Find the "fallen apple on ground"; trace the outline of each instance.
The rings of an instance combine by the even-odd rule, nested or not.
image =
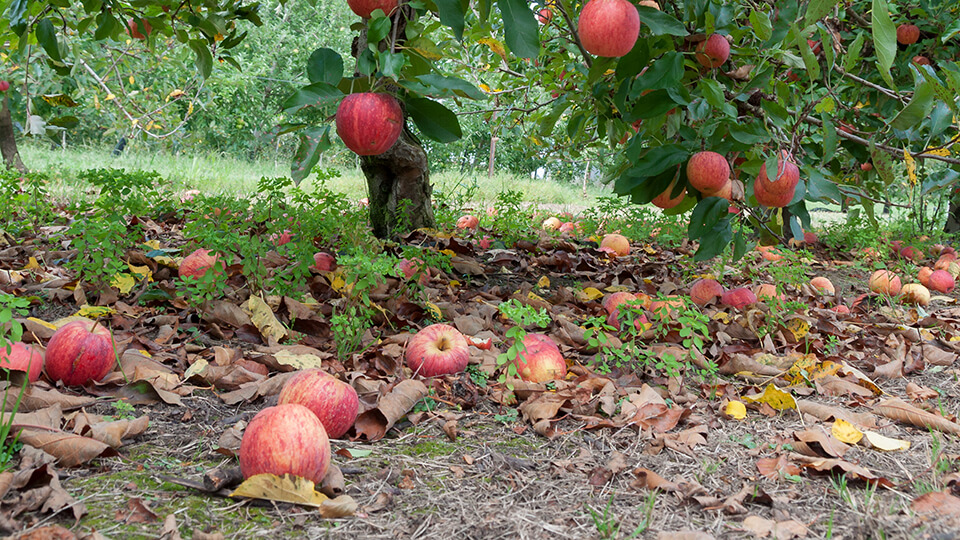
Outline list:
[[[7,347],[0,345],[0,369],[7,369],[13,371],[20,371],[27,374],[27,379],[32,383],[38,380],[44,367],[44,353],[39,348],[20,342],[8,343],[10,348],[8,352]]]
[[[310,480],[319,486],[325,476],[331,460],[331,450],[328,436],[321,422],[312,411],[300,404],[289,403],[263,409],[248,424],[243,435],[239,451],[240,466],[244,479],[259,474],[273,474],[279,476],[289,474]]]
[[[322,423],[328,436],[335,439],[342,437],[353,425],[359,410],[359,401],[357,393],[353,387],[318,368],[299,371],[285,383],[279,395],[278,404],[297,403],[310,409]]]
[[[519,376],[523,381],[538,383],[564,378],[566,374],[566,363],[557,345],[549,336],[542,334],[526,334],[523,340],[524,350],[515,357],[514,362]]]
[[[460,373],[465,369],[469,361],[469,351],[468,344],[464,336],[454,327],[444,324],[434,324],[424,328],[411,337],[407,343],[405,358],[407,366],[415,373],[425,377],[432,377],[442,375]]]
[[[113,368],[116,362],[116,354],[110,330],[97,321],[74,321],[63,326],[56,331],[49,341],[46,351],[45,367],[47,375],[53,382],[62,381],[65,386],[78,386],[103,379]]]

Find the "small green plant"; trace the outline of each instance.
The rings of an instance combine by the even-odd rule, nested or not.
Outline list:
[[[587,507],[598,533],[599,537],[605,539],[613,539],[620,538],[620,529],[622,525],[620,519],[613,515],[612,508],[615,494],[611,494],[606,507],[600,512],[591,507]],[[653,508],[656,498],[657,490],[653,490],[648,496],[644,504],[644,518],[635,530],[629,536],[623,537],[629,540],[637,537],[645,531],[649,526]]]
[[[481,387],[487,387],[489,376],[481,370],[479,364],[471,364],[466,367],[465,371],[473,383]]]
[[[522,303],[514,298],[500,304],[498,308],[501,315],[516,325],[508,329],[505,333],[505,337],[513,340],[511,346],[505,352],[498,355],[497,360],[498,366],[504,368],[498,380],[502,383],[509,377],[515,378],[519,376],[514,360],[525,350],[524,341],[527,333],[525,328],[534,326],[538,328],[544,328],[550,324],[551,320],[549,314],[544,308],[536,309],[531,306]]]
[[[23,331],[23,326],[14,318],[18,316],[27,316],[30,301],[26,299],[17,297],[8,293],[0,292],[0,349],[9,352],[9,347],[12,342],[16,342],[21,339]]]
[[[114,414],[104,417],[109,421],[113,421],[126,419],[131,420],[136,417],[134,406],[122,400],[114,401],[113,403]]]
[[[506,424],[511,423],[517,422],[519,419],[519,413],[517,409],[511,407],[507,407],[509,408],[502,409],[500,413],[494,415],[493,418],[495,421]]]
[[[227,288],[225,268],[222,256],[218,256],[216,263],[201,276],[195,278],[183,279],[184,298],[188,305],[196,309],[202,318],[205,313],[207,304],[216,299],[224,298]]]
[[[0,404],[0,474],[11,467],[11,461],[14,455],[23,447],[19,440],[20,431],[16,432],[11,440],[10,435],[14,427],[14,421],[27,386],[28,379],[24,377],[17,396],[12,408],[8,412],[5,405],[9,403],[9,393],[12,387],[8,373],[8,375],[3,395],[3,400]]]
[[[337,313],[331,316],[330,323],[338,357],[341,361],[345,361],[353,354],[362,351],[362,339],[365,332],[372,327],[373,309],[362,305],[348,304],[344,307],[341,307]]]

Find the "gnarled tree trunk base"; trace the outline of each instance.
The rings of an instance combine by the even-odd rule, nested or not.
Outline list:
[[[367,180],[369,191],[370,219],[374,235],[379,238],[385,239],[397,236],[401,232],[435,225],[431,199],[432,188],[429,181],[427,154],[418,140],[405,129],[396,144],[382,155],[362,157],[361,168]]]

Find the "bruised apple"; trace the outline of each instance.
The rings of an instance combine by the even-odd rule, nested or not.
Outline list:
[[[16,342],[8,345],[10,345],[9,353],[5,346],[0,346],[0,369],[5,369],[13,371],[20,371],[26,373],[29,382],[36,382],[39,378],[44,366],[44,353],[39,349],[21,342]]]
[[[323,425],[328,436],[335,439],[343,436],[355,422],[359,409],[359,401],[357,393],[353,387],[318,368],[300,371],[291,377],[284,385],[279,395],[279,404],[295,403],[305,406],[314,413]]]
[[[199,279],[205,274],[207,270],[215,266],[218,260],[218,258],[212,251],[200,248],[186,256],[180,264],[178,270],[179,277],[184,280],[191,279]]]
[[[901,292],[901,282],[900,277],[887,270],[878,270],[873,273],[869,279],[868,284],[869,289],[873,292],[895,296]]]
[[[604,236],[600,244],[600,250],[607,251],[619,257],[629,255],[630,251],[630,244],[628,239],[624,236],[619,234],[612,233]]]
[[[109,329],[96,321],[73,321],[61,327],[52,336],[47,346],[45,365],[47,375],[53,381],[61,381],[67,386],[76,386],[103,379],[114,367],[116,360],[114,345]]]
[[[690,297],[693,302],[699,306],[703,306],[711,301],[721,297],[724,292],[723,286],[715,280],[710,278],[703,278],[694,283],[690,290]]]
[[[922,285],[917,283],[910,283],[903,286],[901,292],[901,302],[924,306],[928,305],[930,301],[930,293],[928,289]]]
[[[424,328],[411,337],[407,344],[405,359],[408,367],[415,372],[425,377],[431,377],[462,372],[467,366],[469,359],[469,353],[468,344],[464,336],[454,327],[444,324],[434,324]]]
[[[262,409],[248,424],[243,435],[239,452],[240,468],[245,479],[258,474],[272,474],[280,476],[289,474],[309,480],[319,486],[326,474],[331,458],[331,450],[327,434],[322,423],[311,410],[300,404],[288,403]]]
[[[524,350],[518,354],[514,360],[519,376],[523,381],[538,383],[561,379],[566,376],[566,363],[557,345],[549,336],[542,334],[526,334],[523,340]]]

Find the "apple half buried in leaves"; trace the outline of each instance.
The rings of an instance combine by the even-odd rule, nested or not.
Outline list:
[[[48,377],[53,381],[61,381],[67,386],[78,386],[103,379],[113,368],[116,362],[116,353],[110,330],[98,322],[82,320],[69,323],[58,329],[51,338],[47,345],[45,367]]]
[[[431,377],[462,372],[466,367],[469,361],[469,353],[468,344],[464,336],[454,327],[444,324],[434,324],[423,329],[409,339],[405,354],[405,359],[408,367],[415,372],[425,377]]]
[[[39,378],[44,366],[44,353],[39,349],[21,342],[9,344],[9,352],[6,346],[0,346],[0,369],[5,369],[13,371],[20,371],[26,373],[29,382],[36,382]]]

